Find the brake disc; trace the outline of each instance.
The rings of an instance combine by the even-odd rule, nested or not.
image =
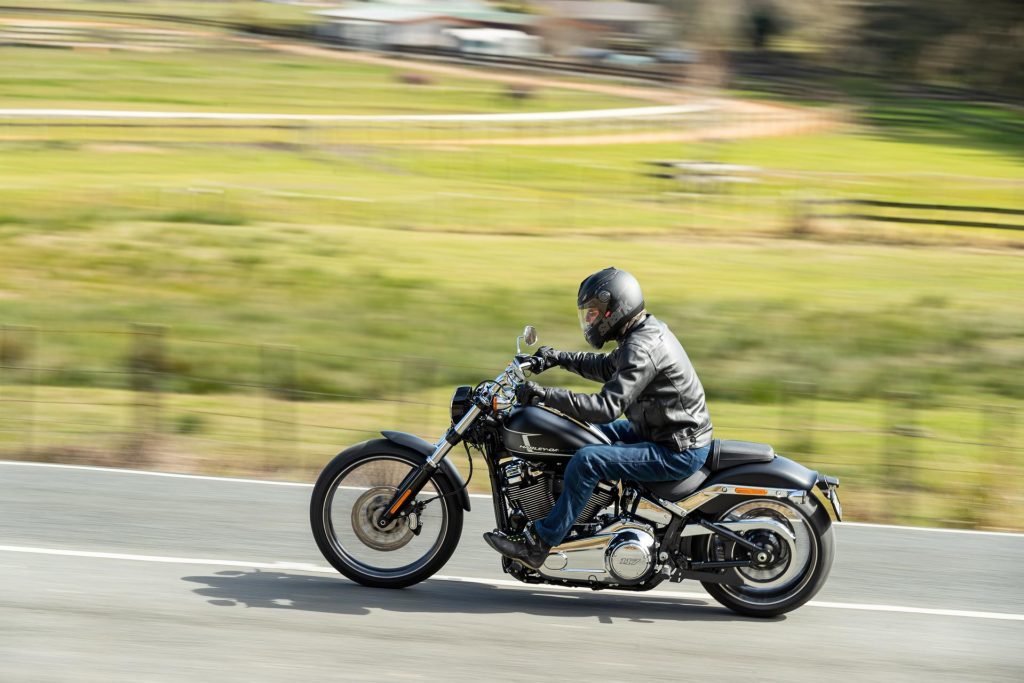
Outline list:
[[[414,532],[405,518],[394,519],[386,528],[379,528],[376,523],[393,497],[397,489],[389,486],[380,486],[368,490],[358,497],[352,508],[351,517],[352,528],[360,542],[372,549],[385,552],[393,551],[402,548],[412,540]]]

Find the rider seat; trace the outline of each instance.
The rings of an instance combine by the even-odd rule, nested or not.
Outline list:
[[[712,443],[705,465],[686,479],[676,481],[658,482],[649,482],[645,484],[646,488],[662,499],[676,502],[696,491],[712,473],[740,465],[752,463],[769,462],[775,458],[775,452],[771,445],[752,442],[714,439]]]

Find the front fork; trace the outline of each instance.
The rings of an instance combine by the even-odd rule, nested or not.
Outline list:
[[[376,523],[378,527],[384,529],[406,509],[410,500],[415,500],[418,493],[422,490],[451,449],[462,441],[462,437],[465,432],[482,411],[481,406],[475,401],[458,423],[451,426],[436,444],[434,450],[421,466],[408,474],[399,486],[384,512]]]

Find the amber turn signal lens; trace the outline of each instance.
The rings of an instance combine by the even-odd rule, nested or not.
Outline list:
[[[736,493],[747,495],[767,495],[768,491],[766,489],[754,488],[739,488],[739,487],[735,489]]]

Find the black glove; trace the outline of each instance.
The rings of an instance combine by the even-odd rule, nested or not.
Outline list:
[[[517,400],[520,405],[525,406],[535,405],[543,401],[546,395],[546,389],[536,383],[531,381],[527,381],[517,387],[515,391],[515,395]]]
[[[553,367],[560,365],[559,360],[561,352],[554,349],[548,346],[542,346],[537,350],[533,356],[534,360],[531,370],[535,375]]]

